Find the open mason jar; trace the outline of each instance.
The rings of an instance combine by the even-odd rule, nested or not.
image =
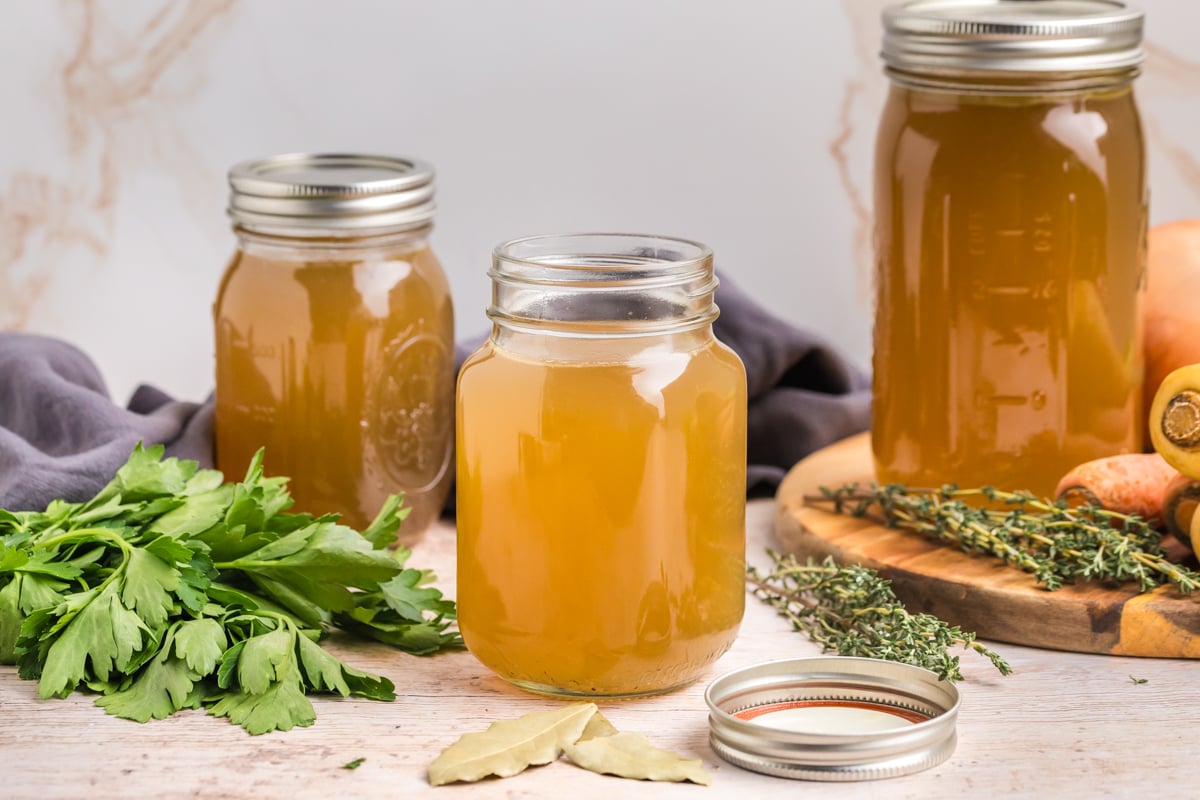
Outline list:
[[[457,425],[458,620],[466,645],[488,668],[525,689],[553,695],[615,697],[659,693],[693,681],[733,643],[744,608],[746,425],[746,376],[739,358],[713,336],[715,278],[709,249],[693,242],[651,236],[595,234],[533,237],[502,244],[493,255],[492,336],[465,363],[459,375]]]
[[[883,56],[891,85],[878,130],[875,166],[876,272],[873,445],[878,480],[916,486],[989,485],[1050,495],[1065,472],[1086,460],[1142,449],[1142,311],[1148,202],[1143,135],[1132,87],[1142,59],[1142,13],[1110,0],[917,0],[885,10]]]

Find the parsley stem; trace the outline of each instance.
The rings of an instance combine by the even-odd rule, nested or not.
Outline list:
[[[91,542],[105,542],[117,545],[121,551],[122,558],[120,563],[95,587],[97,594],[105,589],[111,583],[124,575],[133,547],[127,540],[107,528],[81,528],[34,542],[33,546],[39,548],[47,548],[69,543],[74,540],[83,540]]]
[[[277,561],[254,561],[239,559],[234,561],[222,562],[216,562],[212,565],[218,570],[233,569],[239,570],[270,569],[278,569],[282,565]]]
[[[113,533],[112,529],[104,528],[83,528],[70,531],[45,539],[39,539],[33,542],[33,546],[39,548],[46,548],[53,547],[76,540],[85,541],[94,541],[98,540],[118,545],[124,554],[128,554],[132,549],[132,545],[122,537]]]

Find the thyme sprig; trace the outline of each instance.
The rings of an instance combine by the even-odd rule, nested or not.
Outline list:
[[[959,656],[950,652],[951,648],[960,647],[987,657],[1004,676],[1013,671],[1000,655],[976,641],[975,636],[930,614],[912,614],[897,600],[889,582],[870,569],[857,565],[839,565],[831,557],[818,564],[811,559],[802,564],[793,557],[767,550],[774,564],[766,576],[752,566],[747,571],[755,595],[774,608],[791,623],[794,629],[807,635],[826,650],[845,656],[859,656],[896,661],[926,668],[951,681],[963,680]]]
[[[960,489],[951,484],[938,489],[915,489],[900,485],[848,484],[836,489],[821,487],[821,494],[805,496],[805,503],[831,506],[833,511],[872,520],[888,527],[912,531],[957,546],[961,551],[992,556],[1029,573],[1048,590],[1056,590],[1066,583],[1084,580],[1115,582],[1136,581],[1142,593],[1169,582],[1183,595],[1200,587],[1200,574],[1170,560],[1161,546],[1162,534],[1142,518],[1088,505],[1070,508],[1063,503],[1041,499],[1024,492],[1008,492],[992,488]]]

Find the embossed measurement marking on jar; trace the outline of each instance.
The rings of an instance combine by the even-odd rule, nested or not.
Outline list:
[[[278,383],[273,379],[279,368],[275,366],[283,347],[275,343],[267,343],[256,340],[252,326],[244,334],[231,324],[218,325],[218,338],[225,343],[226,351],[223,358],[231,373],[243,381],[250,379],[260,382],[272,393],[278,393]],[[263,399],[262,395],[236,394],[232,397],[226,397],[222,405],[222,413],[259,425],[273,423],[277,415],[276,405]]]
[[[976,337],[981,356],[977,361],[974,378],[976,407],[989,409],[987,435],[1004,447],[1019,451],[1030,431],[1044,429],[1053,417],[1048,405],[1048,387],[1054,386],[1052,310],[1063,294],[1062,282],[1055,275],[1054,215],[1043,211],[1030,215],[1024,209],[1023,176],[1013,175],[1004,185],[1009,202],[1003,205],[1009,211],[1007,224],[989,224],[986,214],[976,211],[968,213],[967,236],[973,276],[971,292],[975,307]]]

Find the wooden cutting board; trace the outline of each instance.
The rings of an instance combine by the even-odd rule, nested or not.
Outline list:
[[[931,613],[985,639],[1069,651],[1155,657],[1200,658],[1200,591],[1186,597],[1168,586],[1140,595],[1135,587],[1107,587],[1094,584],[1071,585],[1053,592],[1039,588],[1031,576],[986,557],[968,555],[912,533],[885,528],[874,523],[805,505],[803,496],[818,493],[820,486],[837,487],[849,482],[871,482],[872,461],[867,433],[837,443],[808,457],[792,468],[777,492],[774,531],[783,551],[803,558],[833,556],[839,563],[858,563],[874,569],[892,581],[897,596],[912,611]]]

